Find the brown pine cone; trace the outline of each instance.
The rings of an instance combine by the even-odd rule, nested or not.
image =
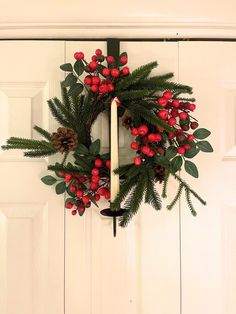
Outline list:
[[[122,124],[128,131],[128,129],[132,129],[133,127],[134,126],[132,117],[130,113],[126,111],[123,116],[122,119]]]
[[[76,147],[77,143],[77,135],[74,131],[74,130],[70,128],[60,127],[56,130],[58,131],[52,134],[52,143],[55,149],[56,149],[62,153],[64,153],[68,152],[72,150]]]
[[[159,165],[155,167],[155,177],[156,181],[159,181],[160,183],[164,180],[165,174],[165,167],[163,167]]]

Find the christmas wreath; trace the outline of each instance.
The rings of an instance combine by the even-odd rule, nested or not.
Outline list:
[[[48,170],[53,171],[54,175],[46,175],[41,180],[48,185],[54,185],[57,195],[66,192],[68,196],[65,201],[65,207],[71,210],[72,215],[81,215],[93,204],[97,205],[101,197],[110,200],[110,153],[100,153],[100,139],[93,141],[90,130],[100,113],[105,112],[109,115],[111,108],[111,102],[116,98],[118,115],[124,127],[130,130],[133,137],[131,148],[137,153],[131,163],[121,166],[114,171],[120,177],[120,191],[110,205],[113,211],[119,211],[121,202],[124,202],[122,215],[119,222],[122,227],[126,226],[130,220],[137,212],[143,200],[157,210],[161,210],[161,197],[166,198],[168,182],[170,176],[174,177],[179,183],[175,196],[166,208],[172,209],[184,190],[188,206],[192,214],[197,215],[191,200],[191,196],[198,199],[203,205],[207,203],[180,177],[179,172],[183,167],[188,174],[197,178],[198,172],[196,165],[190,160],[200,152],[213,152],[212,146],[205,140],[211,132],[204,128],[199,128],[197,120],[191,115],[196,106],[193,98],[187,98],[180,94],[192,94],[192,87],[172,82],[173,73],[167,73],[162,75],[150,76],[153,69],[157,67],[157,62],[152,62],[141,66],[131,73],[126,64],[128,60],[127,53],[121,53],[118,59],[110,55],[105,57],[98,48],[89,63],[85,60],[83,52],[76,52],[74,56],[76,60],[74,65],[67,63],[60,66],[61,70],[66,72],[65,80],[61,82],[62,100],[54,98],[47,102],[52,115],[61,126],[52,134],[37,125],[33,127],[44,139],[40,140],[12,137],[8,139],[6,145],[2,146],[3,150],[16,149],[23,149],[25,157],[41,157],[50,156],[59,152],[58,159],[62,154],[61,161],[48,166]],[[157,182],[162,184],[161,194],[156,187]],[[68,156],[73,157],[73,162],[68,162]]]

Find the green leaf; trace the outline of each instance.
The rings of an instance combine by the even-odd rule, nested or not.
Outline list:
[[[57,184],[55,188],[56,192],[56,194],[61,194],[65,192],[66,188],[66,183],[65,182],[61,182]]]
[[[213,152],[213,149],[211,145],[208,141],[199,141],[197,144],[197,146],[201,151],[206,152]]]
[[[162,166],[169,166],[169,160],[165,157],[167,156],[155,156],[154,159],[155,163]]]
[[[74,83],[76,84],[73,84],[70,88],[68,92],[68,96],[78,96],[83,90],[83,85],[79,83]]]
[[[66,198],[65,202],[65,206],[67,202],[68,203],[69,202],[74,203],[75,199],[71,197],[67,198]]]
[[[169,160],[176,156],[177,152],[177,148],[174,146],[170,146],[166,151],[165,155],[168,160],[169,158]]]
[[[76,150],[76,154],[87,155],[89,152],[88,148],[84,145],[80,143],[78,143]]]
[[[73,70],[73,68],[71,64],[70,63],[66,63],[60,66],[61,71],[62,70],[68,72],[72,72]]]
[[[41,180],[44,184],[49,185],[53,185],[57,180],[57,179],[49,175],[42,177]]]
[[[127,52],[122,52],[119,57],[120,60],[120,58],[126,56],[124,57],[129,57],[127,56]]]
[[[78,213],[80,216],[84,216],[83,215],[86,209],[85,207],[83,211],[78,211]]]
[[[190,159],[191,158],[192,158],[198,154],[199,153],[199,149],[197,149],[194,147],[191,148],[187,150],[186,150],[184,155],[185,157]]]
[[[97,203],[92,195],[89,195],[89,197],[91,201],[95,206],[99,208],[98,204]]]
[[[78,76],[80,76],[84,71],[84,65],[82,61],[83,60],[77,60],[74,65],[74,69]]]
[[[107,68],[103,65],[99,64],[97,68],[97,70],[101,75],[103,70],[105,68]]]
[[[72,73],[71,73],[69,74],[68,74],[63,82],[61,83],[63,87],[68,87],[74,85],[77,81],[77,80],[76,76]]]
[[[196,130],[193,134],[195,138],[200,139],[204,139],[208,137],[211,133],[210,131],[204,128],[200,128]]]
[[[183,162],[183,161],[181,156],[176,156],[171,162],[171,170],[172,168],[173,172],[176,172],[181,169]]]
[[[198,178],[199,174],[198,176],[198,170],[196,166],[193,162],[187,160],[186,162],[185,160],[185,171],[191,175],[192,176],[196,178]]]
[[[94,155],[98,155],[100,151],[100,139],[95,140],[90,146],[89,149],[90,153]]]

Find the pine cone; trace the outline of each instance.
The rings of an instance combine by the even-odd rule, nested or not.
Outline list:
[[[160,183],[164,180],[165,174],[165,167],[163,167],[159,165],[155,167],[155,177],[156,181],[159,181]]]
[[[76,147],[77,143],[77,135],[74,131],[74,130],[70,128],[58,127],[56,134],[55,131],[52,135],[52,143],[54,147],[62,153],[68,152],[72,150]]]
[[[122,119],[122,124],[128,131],[128,129],[132,129],[134,125],[133,120],[131,114],[126,111],[123,116]]]

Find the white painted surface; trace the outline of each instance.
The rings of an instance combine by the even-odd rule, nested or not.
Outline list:
[[[47,314],[52,313],[63,314],[64,302],[64,220],[63,197],[55,197],[52,190],[41,183],[40,179],[45,173],[45,169],[47,165],[47,160],[41,159],[32,160],[22,159],[22,152],[11,151],[13,152],[1,152],[0,159],[0,171],[1,175],[0,188],[1,192],[0,203],[0,314]],[[1,145],[10,136],[32,137],[32,127],[36,123],[50,128],[48,117],[46,99],[59,94],[59,82],[62,78],[58,65],[64,62],[64,42],[0,42],[1,55],[0,66],[1,70],[0,81],[1,100],[0,105],[1,118],[4,123],[0,125]]]
[[[197,181],[185,176],[208,201],[208,207],[202,207],[197,202],[198,218],[192,217],[184,202],[181,207],[182,273],[182,301],[180,286],[180,247],[179,208],[170,212],[164,209],[157,213],[151,208],[145,206],[127,229],[119,229],[117,239],[112,238],[111,220],[100,217],[98,209],[90,208],[83,218],[75,217],[66,211],[65,232],[64,222],[63,198],[55,195],[53,190],[41,183],[39,179],[45,172],[47,160],[25,160],[18,151],[0,153],[1,184],[0,213],[0,312],[4,314],[71,314],[77,313],[94,314],[171,314],[234,314],[236,309],[235,294],[236,287],[235,204],[235,98],[236,43],[183,42],[179,43],[121,42],[121,51],[128,50],[131,69],[157,58],[160,66],[155,73],[176,72],[176,80],[192,85],[197,99],[197,115],[202,125],[212,130],[211,141],[216,152],[208,156],[203,153],[196,158],[201,178]],[[89,57],[98,46],[106,52],[106,42],[67,42],[64,47],[64,42],[14,42],[0,42],[2,58],[0,62],[0,135],[1,145],[10,135],[32,136],[31,128],[34,123],[55,129],[55,124],[49,119],[45,100],[60,93],[58,83],[64,75],[57,67],[65,60],[72,61],[75,50],[83,50]],[[93,129],[94,138],[101,137],[103,150],[107,150],[107,119],[103,115]],[[120,141],[122,161],[128,161],[126,147],[129,141],[122,132]],[[65,313],[64,308],[64,234],[65,238]],[[176,184],[172,181],[170,191],[174,191]]]
[[[235,254],[236,250],[235,233],[235,216],[236,202],[235,191],[236,187],[235,180],[236,176],[235,133],[236,79],[236,43],[210,43],[206,42],[196,43],[180,43],[179,60],[180,81],[184,81],[193,86],[197,100],[197,107],[196,114],[199,118],[202,127],[208,127],[212,132],[210,139],[215,151],[209,157],[205,154],[199,154],[195,160],[199,166],[200,176],[199,180],[189,180],[206,199],[208,203],[207,207],[200,207],[196,201],[196,207],[199,207],[197,219],[190,216],[186,203],[182,202],[182,246],[183,314],[213,313],[218,314],[234,314],[236,309],[235,293],[236,289],[236,281]]]

